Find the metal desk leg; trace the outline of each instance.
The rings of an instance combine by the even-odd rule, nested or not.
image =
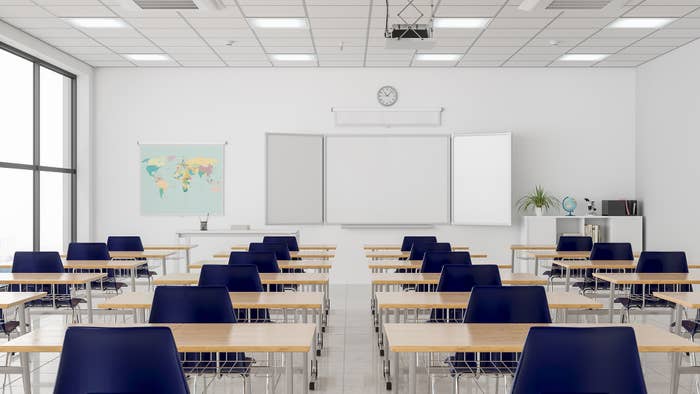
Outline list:
[[[191,255],[190,250],[189,248],[185,250],[186,260],[186,272],[189,273],[190,271],[190,265]]]
[[[20,361],[22,372],[22,376],[23,390],[24,394],[31,394],[30,368],[29,361],[29,354],[23,351],[20,355]],[[9,357],[9,354],[6,356]]]
[[[515,259],[516,251],[515,249],[511,249],[511,270],[513,274],[515,271]]]
[[[536,257],[535,256],[535,261],[534,272],[535,275],[539,275],[538,274],[539,259]]]
[[[162,265],[162,271],[164,276],[167,275],[166,261],[166,257],[162,257],[161,259]]]
[[[409,394],[416,394],[416,371],[417,357],[417,353],[409,353]]]
[[[676,304],[674,309],[675,313],[675,325],[674,330],[675,334],[680,335],[681,332],[680,327],[681,329],[682,319],[682,312],[683,306],[679,304]]]
[[[566,279],[565,290],[567,293],[570,289],[571,270],[567,265],[566,270]]]
[[[131,290],[132,292],[136,292],[136,267],[132,267],[130,271],[131,281]]]
[[[677,394],[679,387],[680,371],[681,353],[675,351],[672,355],[671,375],[670,394]]]
[[[92,291],[92,287],[91,282],[88,281],[86,285],[87,293],[87,302],[88,322],[92,324],[93,322],[93,312]]]
[[[303,361],[302,359],[303,364],[302,375],[302,381],[303,387],[302,392],[308,393],[309,389],[309,361],[308,352],[304,352],[302,355]],[[313,346],[312,347],[312,351],[314,351]]]
[[[284,353],[285,375],[285,394],[293,394],[293,353],[288,352]]]
[[[614,297],[614,285],[611,281],[609,288],[610,286],[609,295],[609,322],[613,324],[613,317]]]
[[[22,336],[26,333],[26,311],[25,304],[23,303],[18,306],[19,331]]]

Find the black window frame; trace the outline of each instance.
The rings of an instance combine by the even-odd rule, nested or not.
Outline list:
[[[0,161],[0,168],[31,170],[33,174],[33,248],[36,252],[40,249],[41,242],[40,237],[41,224],[40,219],[40,177],[41,173],[58,173],[71,174],[71,190],[70,241],[75,241],[77,237],[77,76],[63,69],[0,41],[0,49],[29,61],[33,63],[33,159],[32,164],[13,163]],[[40,71],[42,67],[50,70],[69,78],[71,83],[70,138],[71,153],[70,162],[70,167],[60,167],[42,166],[40,161]]]

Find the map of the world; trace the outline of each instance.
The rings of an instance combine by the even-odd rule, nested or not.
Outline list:
[[[142,213],[148,215],[222,215],[224,210],[223,195],[224,186],[223,177],[223,159],[224,145],[170,145],[142,144],[140,160],[141,184],[141,201]]]

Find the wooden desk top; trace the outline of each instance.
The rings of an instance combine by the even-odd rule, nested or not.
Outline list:
[[[48,294],[45,292],[0,292],[0,309],[9,308],[35,300],[40,299]]]
[[[83,284],[98,280],[107,276],[107,273],[0,273],[0,284]]]
[[[466,308],[470,296],[470,292],[376,292],[377,306],[382,309],[392,309],[396,308],[407,309],[413,309],[444,308],[453,309]],[[599,303],[592,299],[576,293],[566,292],[549,292],[547,296],[549,307],[553,309],[595,309],[602,308],[603,304]]]
[[[700,284],[700,273],[692,272],[687,274],[685,273],[593,273],[593,276],[605,281],[617,284],[696,284]]]
[[[538,245],[516,244],[512,244],[514,245],[510,245],[510,249],[513,250],[528,250],[532,251],[541,250],[556,250],[556,245]]]
[[[636,268],[637,262],[634,260],[554,260],[552,264],[571,269],[632,269]]]
[[[296,284],[301,285],[320,284],[324,285],[329,283],[329,274],[321,273],[260,273],[261,283],[265,285],[282,284]],[[196,285],[199,281],[200,273],[174,273],[154,278],[154,284],[159,285]]]
[[[132,260],[64,260],[63,263],[64,268],[69,269],[134,269],[144,264],[144,261]]]
[[[403,252],[399,251],[393,252],[387,251],[389,252],[371,252],[365,253],[365,258],[376,259],[395,259],[397,260],[402,258],[406,258],[410,257],[410,252]],[[485,253],[481,252],[470,252],[470,258],[486,258],[489,256]]]
[[[400,251],[401,247],[400,245],[386,244],[367,244],[363,246],[363,250],[372,251]],[[461,246],[453,245],[452,248],[453,251],[465,251],[469,250],[469,246]]]
[[[677,304],[681,305],[686,308],[693,309],[700,309],[700,292],[654,292],[652,296]]]
[[[441,273],[371,273],[371,283],[374,285],[380,285],[384,284],[388,285],[411,284],[438,284]],[[502,284],[507,285],[547,285],[547,279],[541,278],[533,274],[527,273],[514,273],[507,271],[501,271],[500,273]]]
[[[102,325],[103,327],[166,326],[171,328],[176,344],[178,352],[300,352],[305,353],[310,351],[314,340],[315,324],[289,324],[279,323],[271,324],[237,323],[235,324],[156,324],[134,325]],[[22,336],[0,345],[3,352],[60,352],[62,348],[66,327],[42,327]]]
[[[328,251],[337,249],[337,245],[333,244],[304,244],[298,246],[300,251],[305,250],[319,250]],[[247,245],[236,245],[231,247],[231,250],[243,251],[247,251],[249,246]]]
[[[555,259],[559,258],[568,259],[588,259],[590,255],[591,251],[552,251],[550,252],[531,252],[530,254],[534,257],[538,259]],[[641,254],[637,252],[633,252],[633,257],[638,258]]]
[[[335,257],[335,253],[324,252],[322,251],[318,252],[304,251],[299,252],[290,252],[290,257],[294,258],[307,259],[330,259]],[[220,252],[213,254],[213,258],[229,258],[231,252],[227,251],[223,251],[225,252]]]
[[[420,269],[422,265],[422,260],[381,260],[379,261],[368,261],[368,269]],[[509,269],[513,266],[509,263],[505,263],[499,264],[480,261],[476,261],[471,263],[474,265],[497,265],[501,269]]]
[[[332,262],[328,260],[278,260],[278,266],[282,269],[332,269]],[[228,265],[228,260],[204,260],[188,265],[192,269],[201,269],[203,265]]]
[[[197,244],[154,244],[150,245],[144,245],[144,250],[166,250],[170,251],[189,250],[197,247]]]
[[[149,258],[160,259],[174,255],[177,252],[170,250],[151,250],[147,251],[110,251],[110,256],[114,259],[129,259],[142,258],[147,259]]]
[[[392,324],[386,323],[384,327],[390,350],[394,352],[521,352],[523,348],[529,330],[532,326],[589,327],[630,326],[634,328],[638,346],[639,352],[700,352],[700,344],[695,344],[691,341],[654,326],[646,324],[623,325],[619,324],[565,324],[561,323],[547,324],[448,324],[444,323]]]
[[[235,308],[283,308],[320,309],[323,302],[323,293],[316,292],[238,292],[236,293],[229,293],[232,303]],[[123,293],[116,296],[112,297],[97,305],[98,308],[107,309],[150,309],[152,304],[154,292],[131,292],[129,293]]]

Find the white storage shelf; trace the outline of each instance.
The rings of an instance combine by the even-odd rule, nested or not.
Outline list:
[[[643,238],[643,216],[524,216],[522,229],[521,242],[525,244],[556,244],[558,237],[564,234],[584,234],[584,227],[588,224],[600,225],[601,230],[601,237],[600,242],[631,242],[634,253],[644,251]]]

